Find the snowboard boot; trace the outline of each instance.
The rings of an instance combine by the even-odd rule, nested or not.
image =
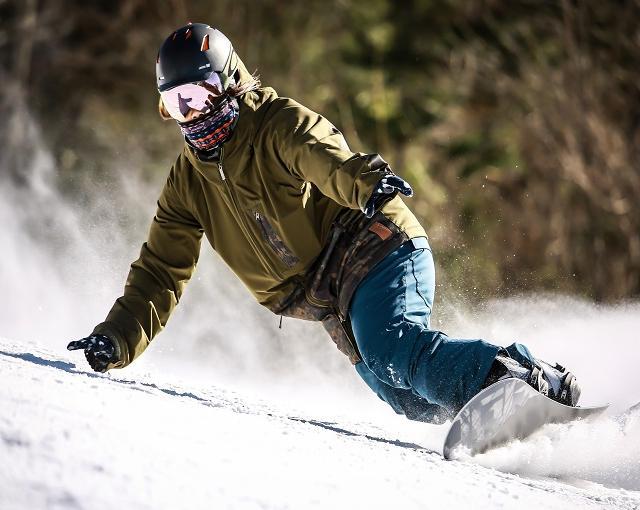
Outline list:
[[[525,367],[505,354],[498,354],[495,359],[483,386],[484,388],[500,380],[508,378],[520,378],[542,394],[564,405],[575,407],[578,402],[581,391],[574,375],[558,364],[553,366],[543,361],[536,359],[532,367]]]

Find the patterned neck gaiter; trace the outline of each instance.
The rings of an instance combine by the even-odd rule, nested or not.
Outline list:
[[[201,151],[211,151],[221,146],[231,135],[239,113],[239,108],[237,100],[226,95],[215,109],[191,121],[178,124],[185,138],[192,146]]]

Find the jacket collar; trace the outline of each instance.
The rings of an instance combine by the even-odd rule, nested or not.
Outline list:
[[[265,87],[252,92],[249,92],[238,98],[240,108],[237,123],[231,136],[222,146],[223,161],[227,161],[239,154],[248,153],[252,148],[256,135],[260,129],[265,116],[269,108],[269,104],[278,96],[275,90],[269,87]],[[185,142],[183,152],[194,168],[209,180],[211,175],[211,166],[218,166],[219,159],[215,157],[211,158],[200,158],[194,148]]]

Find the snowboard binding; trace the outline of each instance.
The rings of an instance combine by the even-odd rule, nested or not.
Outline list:
[[[523,364],[510,357],[506,351],[497,355],[486,379],[483,388],[503,379],[516,378],[523,380],[542,394],[555,401],[567,406],[576,407],[580,398],[581,390],[574,375],[559,364],[552,365],[544,361],[533,358],[527,359]]]

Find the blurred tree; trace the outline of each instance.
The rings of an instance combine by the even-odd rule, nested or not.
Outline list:
[[[290,2],[279,0],[153,1],[0,0],[0,106],[3,167],[19,180],[35,124],[58,160],[60,174],[72,194],[119,165],[150,174],[166,171],[181,143],[178,132],[157,120],[153,65],[158,45],[171,30],[189,21],[204,21],[218,26],[228,35],[250,70],[258,69],[265,83],[325,114],[342,129],[354,150],[379,151],[399,173],[407,176],[418,190],[411,204],[430,231],[447,293],[475,291],[478,297],[538,289],[580,293],[603,301],[640,296],[640,212],[636,204],[640,183],[638,163],[640,112],[640,2],[636,0],[603,2],[524,0],[406,0],[400,3],[389,0],[353,0]]]

